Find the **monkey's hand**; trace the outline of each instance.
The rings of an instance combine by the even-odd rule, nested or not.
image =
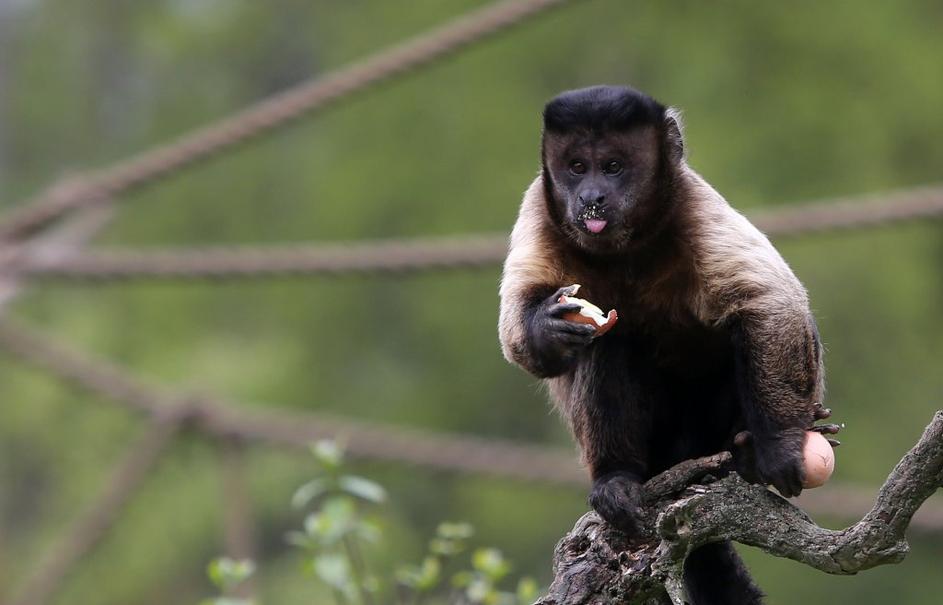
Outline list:
[[[800,428],[787,428],[776,432],[761,434],[743,432],[737,435],[735,442],[738,450],[735,455],[738,473],[748,481],[773,486],[785,497],[793,497],[801,494],[803,481],[805,477],[803,451],[805,440],[805,430]]]
[[[589,503],[596,512],[608,523],[618,528],[629,536],[637,536],[641,514],[642,486],[638,479],[630,473],[623,471],[618,471],[601,476],[595,480],[589,498]]]
[[[578,312],[581,308],[579,304],[558,302],[561,296],[573,294],[573,287],[565,287],[559,289],[550,297],[538,303],[534,311],[527,320],[526,332],[529,346],[534,362],[534,372],[542,377],[553,377],[561,374],[569,368],[577,353],[588,345],[596,332],[595,326],[564,320],[563,316],[569,313]]]

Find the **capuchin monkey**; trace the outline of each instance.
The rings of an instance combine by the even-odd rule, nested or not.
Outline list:
[[[526,192],[513,231],[501,283],[500,338],[505,358],[545,381],[553,401],[570,426],[593,480],[589,502],[603,519],[631,535],[636,532],[641,483],[679,462],[728,450],[735,452],[736,470],[749,481],[772,485],[786,498],[800,494],[804,475],[802,456],[805,431],[828,412],[821,407],[824,391],[822,348],[805,289],[768,240],[687,164],[678,112],[628,87],[599,86],[562,93],[547,104],[543,112],[542,171]],[[761,603],[761,596],[729,542],[706,545],[690,555],[685,566],[686,590],[695,605]],[[562,319],[580,306],[558,302],[572,284],[582,284],[581,295],[605,310],[615,308],[620,318],[611,331],[594,340],[595,327]]]

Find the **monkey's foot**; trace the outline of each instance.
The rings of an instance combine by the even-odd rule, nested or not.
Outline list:
[[[596,512],[606,521],[630,536],[638,536],[641,517],[642,487],[637,478],[626,472],[617,471],[602,476],[595,480],[589,498],[589,503]]]

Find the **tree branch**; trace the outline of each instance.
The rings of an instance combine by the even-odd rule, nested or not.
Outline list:
[[[938,411],[917,444],[903,457],[885,481],[870,512],[854,525],[839,531],[819,527],[802,510],[762,486],[748,484],[733,472],[718,481],[713,477],[731,458],[727,452],[681,463],[646,482],[642,515],[648,531],[632,539],[604,523],[594,512],[586,513],[557,545],[554,555],[554,580],[547,594],[537,605],[572,605],[603,602],[636,605],[685,602],[682,574],[684,560],[695,549],[707,543],[729,540],[760,548],[773,555],[792,559],[828,573],[847,575],[880,565],[900,562],[909,550],[904,534],[914,513],[943,483],[943,411]]]

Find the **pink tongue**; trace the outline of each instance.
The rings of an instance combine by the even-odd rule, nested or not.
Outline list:
[[[593,233],[599,233],[607,226],[607,221],[603,220],[592,219],[588,219],[584,221],[587,229]]]

